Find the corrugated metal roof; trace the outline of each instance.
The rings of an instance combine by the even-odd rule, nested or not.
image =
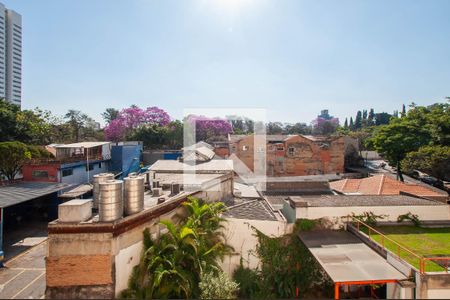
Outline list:
[[[112,142],[78,142],[80,143],[64,144],[60,144],[53,146],[56,148],[91,148],[101,146],[106,144],[110,144]]]
[[[33,182],[22,182],[20,183],[14,184],[0,187],[0,207],[3,208],[18,204],[27,201],[43,196],[51,194],[71,187],[73,185],[62,183]]]

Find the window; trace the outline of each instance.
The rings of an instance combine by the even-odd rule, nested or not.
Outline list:
[[[288,154],[290,155],[294,155],[295,153],[295,148],[293,147],[289,147],[288,150]]]
[[[66,169],[62,170],[62,177],[65,177],[73,175],[73,169]]]
[[[277,146],[277,151],[284,151],[284,146]]]
[[[48,171],[40,170],[33,170],[32,173],[32,177],[35,178],[48,178]]]
[[[247,151],[249,148],[250,147],[246,145],[245,144],[242,148],[243,151]]]
[[[94,165],[93,164],[89,164],[89,166],[86,166],[86,171],[89,171],[87,170],[92,171],[94,169]]]
[[[103,167],[102,166],[101,162],[99,162],[98,165],[99,168]]]

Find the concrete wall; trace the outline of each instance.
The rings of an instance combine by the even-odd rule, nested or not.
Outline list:
[[[296,218],[314,219],[327,218],[338,224],[342,224],[341,216],[343,217],[354,214],[359,215],[365,212],[372,212],[377,215],[388,215],[383,221],[397,221],[397,216],[410,212],[413,214],[417,214],[420,220],[446,220],[450,219],[450,206],[444,205],[432,205],[428,206],[364,206],[358,207],[354,206],[348,207],[296,207]]]
[[[230,218],[226,218],[227,222],[225,225],[224,232],[227,243],[234,248],[234,254],[224,258],[224,260],[221,264],[223,271],[232,276],[235,269],[239,267],[241,256],[242,256],[244,262],[244,266],[251,268],[256,268],[259,264],[259,259],[256,255],[255,251],[258,243],[258,239],[254,234],[254,230],[250,227],[253,226],[268,236],[277,237],[281,236],[289,232],[293,228],[282,221],[274,221],[254,220]]]
[[[424,274],[416,273],[415,277],[417,286],[416,294],[416,298],[421,299],[450,299],[450,273],[430,274]]]
[[[228,176],[224,176],[221,180],[213,181],[209,184],[202,188],[202,192],[199,192],[198,197],[205,199],[212,202],[216,202],[220,201],[225,202],[233,198],[234,185],[233,182],[232,173]]]
[[[147,227],[156,238],[164,227],[158,223],[162,220],[170,220],[177,223],[184,214],[184,208],[180,205],[188,196],[201,197],[201,193],[196,192],[191,194],[181,194],[164,203],[137,214],[119,220],[113,223],[91,223],[73,224],[56,222],[49,224],[48,254],[46,260],[46,271],[47,281],[46,298],[54,299],[69,298],[110,298],[117,297],[123,289],[127,287],[129,277],[134,266],[139,263],[142,248],[143,230]]]

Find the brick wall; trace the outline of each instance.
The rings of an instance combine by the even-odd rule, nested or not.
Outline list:
[[[48,287],[59,286],[72,286],[95,285],[105,285],[113,283],[112,278],[111,255],[79,255],[75,256],[47,257],[46,264],[46,279]]]
[[[283,143],[267,143],[266,148],[266,168],[268,176],[295,176],[312,175],[344,173],[345,153],[345,148],[344,137],[330,138],[325,141],[314,141],[305,137],[300,135],[287,137]],[[250,135],[236,142],[230,144],[231,153],[235,153],[236,155],[249,169],[254,170],[254,136]]]
[[[51,182],[58,182],[58,169],[60,166],[60,164],[37,164],[35,165],[24,165],[22,168],[23,180],[26,181],[30,181]],[[39,178],[33,177],[33,171],[45,171],[48,173],[48,177]]]

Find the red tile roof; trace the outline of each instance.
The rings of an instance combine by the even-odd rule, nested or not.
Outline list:
[[[445,197],[445,194],[437,192],[430,188],[420,185],[403,183],[385,175],[376,175],[376,176],[360,179],[347,179],[331,182],[330,183],[330,187],[338,192],[347,193],[357,193],[365,195],[399,195],[401,192],[423,197]]]

